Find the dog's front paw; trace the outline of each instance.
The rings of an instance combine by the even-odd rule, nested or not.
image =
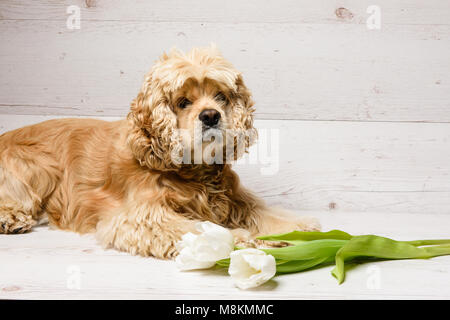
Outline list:
[[[242,229],[235,229],[231,231],[235,239],[235,246],[242,248],[276,248],[288,246],[289,244],[285,242],[279,241],[267,241],[254,238],[249,231]]]
[[[252,241],[254,243],[256,248],[260,249],[269,248],[280,248],[285,247],[290,245],[289,243],[281,241],[273,241],[256,239]]]
[[[320,231],[321,227],[320,223],[318,219],[313,217],[302,217],[295,221],[296,227],[295,231],[296,230],[303,231]]]
[[[20,205],[16,205],[13,203],[0,203],[0,233],[8,233],[15,234],[24,233],[30,230],[36,223],[31,214],[28,214]]]
[[[252,236],[250,232],[249,231],[242,228],[238,228],[230,230],[234,238],[235,242],[243,242],[248,241],[252,239]]]
[[[231,232],[234,238],[235,246],[242,248],[256,248],[256,246],[253,242],[253,240],[250,232],[247,230],[240,228],[236,228],[238,229],[232,229]]]

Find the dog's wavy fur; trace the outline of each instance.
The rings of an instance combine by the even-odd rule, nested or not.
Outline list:
[[[51,226],[80,233],[95,233],[98,240],[105,246],[139,255],[171,258],[177,254],[175,244],[185,232],[195,232],[195,222],[208,220],[231,229],[240,241],[259,234],[287,232],[294,229],[319,230],[316,220],[295,216],[278,209],[269,208],[258,198],[240,185],[238,177],[229,164],[178,164],[171,160],[171,153],[179,149],[182,140],[175,130],[184,126],[191,130],[193,120],[202,109],[212,105],[220,111],[227,128],[253,131],[253,101],[240,73],[222,57],[215,47],[193,49],[186,55],[174,49],[160,58],[146,77],[140,92],[132,104],[127,120],[108,122],[91,119],[68,119],[52,120],[8,132],[0,136],[0,233],[21,233],[29,230],[45,213]],[[176,93],[182,90],[199,90],[205,94],[208,86],[225,92],[230,105],[226,108],[206,97],[197,100],[189,112],[176,109]],[[253,142],[247,139],[245,149]]]

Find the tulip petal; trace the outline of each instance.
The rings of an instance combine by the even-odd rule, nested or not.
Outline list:
[[[204,269],[211,268],[216,263],[212,261],[200,261],[196,259],[190,248],[184,248],[179,254],[176,258],[175,261],[178,268],[179,269],[185,271],[189,270]]]
[[[196,230],[201,234],[186,233],[176,245],[176,247],[179,252],[176,262],[179,269],[184,270],[200,269],[209,268],[215,265],[216,261],[228,258],[234,247],[234,240],[233,236],[229,230],[225,228],[207,221],[196,224]]]
[[[253,248],[233,251],[230,256],[229,274],[233,278],[235,285],[241,289],[247,289],[259,286],[272,278],[276,272],[276,263],[274,257],[260,250]]]

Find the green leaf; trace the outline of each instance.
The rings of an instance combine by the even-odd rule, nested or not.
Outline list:
[[[294,246],[290,246],[281,248],[267,249],[260,249],[263,251],[274,256],[276,259],[289,260],[307,260],[320,258],[334,256],[339,249],[346,244],[349,240],[322,239],[320,240],[314,240],[302,243]]]
[[[320,257],[315,259],[303,260],[294,260],[286,262],[280,265],[277,265],[277,273],[290,273],[303,271],[307,269],[310,269],[317,266],[321,264],[329,263],[333,261],[334,261],[334,256],[329,256],[331,257]]]
[[[277,266],[283,264],[290,262],[289,260],[276,259],[276,264]]]
[[[216,263],[218,266],[225,267],[229,267],[230,262],[230,258],[225,258],[227,259],[224,259],[216,261]]]
[[[224,267],[228,268],[230,264],[230,258],[226,258],[221,260],[216,261],[216,265],[221,266],[219,267]],[[276,259],[276,264],[277,266],[283,264],[290,262],[292,261],[286,260]]]
[[[448,244],[450,244],[450,239],[435,239],[433,240],[423,240],[405,241],[401,241],[407,243],[408,243],[415,246],[435,245]]]
[[[434,257],[444,255],[450,255],[450,245],[438,245],[434,246],[420,248],[424,250],[428,253],[429,255],[430,253],[430,257]]]
[[[373,257],[387,259],[421,259],[428,258],[440,255],[445,255],[450,254],[450,246],[446,245],[420,248],[410,243],[401,241],[396,241],[388,238],[372,235],[365,235],[361,236],[355,236],[344,245],[336,254],[336,266],[332,271],[332,275],[335,276],[340,284],[345,280],[345,261],[357,257]],[[418,241],[412,243],[420,243],[420,239]]]
[[[289,243],[296,245],[306,241],[318,240],[323,239],[349,240],[353,237],[353,236],[345,232],[338,230],[332,230],[327,232],[312,232],[294,231],[289,233],[270,235],[257,237],[257,239],[263,240],[274,241],[281,241]]]

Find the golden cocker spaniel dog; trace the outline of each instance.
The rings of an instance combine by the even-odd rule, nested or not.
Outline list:
[[[146,76],[140,92],[132,102],[127,120],[108,122],[91,119],[62,119],[52,120],[8,132],[0,136],[0,233],[22,233],[31,229],[43,216],[47,216],[51,226],[80,233],[94,233],[101,244],[134,254],[164,258],[174,257],[177,253],[175,243],[187,232],[196,233],[195,223],[206,220],[230,228],[237,238],[243,241],[256,235],[286,232],[294,230],[318,230],[319,226],[314,219],[302,218],[281,210],[267,207],[264,202],[242,186],[229,161],[237,159],[254,141],[256,131],[253,126],[253,101],[240,73],[213,46],[205,48],[196,48],[185,54],[175,50],[161,57]],[[213,148],[212,157],[225,153],[225,161],[208,162],[193,155],[196,128],[200,133],[200,147],[223,144],[230,147]],[[216,135],[231,130],[233,135],[226,134],[226,139],[204,139],[211,134]]]

